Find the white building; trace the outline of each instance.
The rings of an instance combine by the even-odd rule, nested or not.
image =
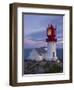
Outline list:
[[[29,57],[28,58],[28,59],[33,60],[40,61],[44,59],[46,59],[46,50],[45,52],[44,48],[34,48],[30,53]]]

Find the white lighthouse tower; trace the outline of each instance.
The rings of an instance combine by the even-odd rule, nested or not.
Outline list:
[[[47,60],[52,61],[56,61],[57,60],[56,51],[56,44],[57,40],[56,35],[56,27],[55,29],[53,25],[49,26],[48,24],[47,33],[47,40],[46,38],[47,46]]]

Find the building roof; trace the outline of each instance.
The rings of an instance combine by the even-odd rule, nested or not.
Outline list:
[[[35,48],[35,49],[38,53],[40,55],[45,54],[47,52],[44,47],[40,47],[42,48]]]

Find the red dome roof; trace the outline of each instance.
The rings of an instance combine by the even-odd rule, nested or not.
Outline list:
[[[47,29],[57,30],[56,29],[51,23],[51,26],[49,26],[49,24]]]
[[[57,41],[56,34],[56,29],[51,23],[51,26],[48,25],[47,32],[47,37],[49,37],[45,40],[48,42],[51,41],[55,41],[56,42]],[[51,34],[49,34],[49,31],[51,31]]]

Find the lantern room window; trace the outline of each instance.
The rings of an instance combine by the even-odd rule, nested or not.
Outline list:
[[[51,29],[49,29],[48,32],[48,36],[52,35],[51,34]]]

